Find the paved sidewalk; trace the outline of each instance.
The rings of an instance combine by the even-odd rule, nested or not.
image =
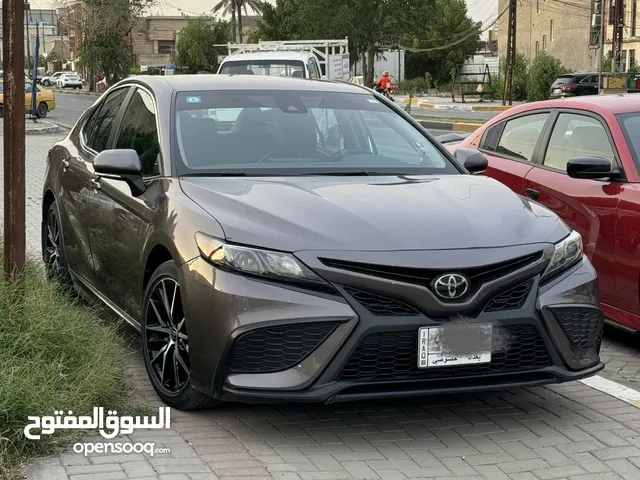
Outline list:
[[[578,382],[545,388],[518,389],[475,395],[443,396],[415,400],[322,406],[289,405],[269,406],[228,405],[223,408],[188,413],[172,410],[172,429],[167,431],[140,432],[113,440],[119,442],[155,442],[157,448],[171,448],[171,454],[107,456],[98,455],[87,457],[69,451],[33,463],[27,480],[156,480],[271,479],[289,480],[356,479],[563,480],[640,480],[640,409]],[[41,188],[47,150],[59,136],[27,137],[27,235],[32,254],[39,255],[40,213]],[[640,351],[627,335],[608,335],[601,356],[611,362],[602,376],[616,380],[631,381],[640,368]],[[133,343],[129,362],[141,400],[157,406],[159,402],[148,382],[137,343]],[[86,440],[105,441],[101,437]]]

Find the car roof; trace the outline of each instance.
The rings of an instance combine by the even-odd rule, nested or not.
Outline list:
[[[589,95],[572,97],[529,103],[507,110],[509,116],[521,112],[535,109],[552,108],[567,108],[591,111],[597,113],[602,113],[609,112],[614,114],[618,114],[636,112],[640,112],[640,95],[636,94],[607,94],[603,95]]]
[[[200,75],[136,76],[125,79],[120,83],[139,83],[159,93],[168,90],[185,92],[214,90],[221,91],[248,90],[314,91],[322,92],[362,94],[371,95],[370,90],[346,81],[326,80],[313,80],[289,77],[214,74]]]
[[[285,51],[261,51],[263,52],[239,53],[233,54],[225,58],[222,63],[224,63],[235,61],[256,60],[296,60],[305,61],[314,56],[311,52]]]

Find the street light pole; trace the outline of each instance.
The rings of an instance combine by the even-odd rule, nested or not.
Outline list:
[[[25,233],[25,112],[24,29],[22,20],[24,16],[24,0],[2,0],[3,16],[3,40],[4,99],[3,103],[4,171],[4,272],[6,280],[13,281],[20,278],[24,271],[26,242]]]
[[[603,72],[604,56],[604,38],[606,30],[605,23],[604,10],[604,2],[601,0],[600,1],[596,0],[596,3],[599,4],[600,10],[599,14],[600,18],[599,50],[599,74],[598,93],[603,93],[603,80],[602,76]]]
[[[24,11],[26,30],[26,34],[27,56],[27,69],[28,67],[30,70],[31,58],[30,42],[29,17],[30,5],[29,1],[24,1]]]

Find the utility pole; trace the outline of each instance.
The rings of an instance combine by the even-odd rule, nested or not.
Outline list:
[[[508,99],[510,105],[512,105],[513,97],[513,91],[514,71],[515,67],[517,50],[516,49],[516,16],[517,0],[509,0],[509,7],[508,28],[506,66],[505,84],[503,96],[503,105],[506,105],[506,100]]]
[[[612,73],[622,73],[622,47],[623,41],[624,19],[624,0],[615,0],[614,11],[613,31],[612,54]]]
[[[603,81],[604,46],[604,40],[606,31],[604,13],[604,0],[592,0],[592,13],[590,39],[590,48],[598,48],[598,65],[599,93],[602,93]]]
[[[5,279],[12,281],[20,278],[24,272],[26,240],[25,235],[25,104],[24,39],[24,28],[22,20],[24,16],[24,0],[2,0],[3,43],[4,97],[3,107],[4,167],[4,267]]]

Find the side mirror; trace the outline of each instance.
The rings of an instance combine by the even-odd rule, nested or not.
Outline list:
[[[484,154],[477,150],[465,148],[460,148],[455,151],[455,158],[472,174],[480,174],[486,171],[488,164],[488,160]]]
[[[129,186],[133,195],[138,196],[146,191],[146,186],[143,181],[142,176],[142,168],[138,154],[135,150],[125,149],[116,149],[112,150],[104,150],[95,157],[94,162],[94,171],[102,177],[125,181]]]
[[[610,161],[601,157],[577,157],[568,161],[566,167],[567,173],[571,178],[582,179],[597,179],[610,176],[615,173],[612,169],[612,165]]]

